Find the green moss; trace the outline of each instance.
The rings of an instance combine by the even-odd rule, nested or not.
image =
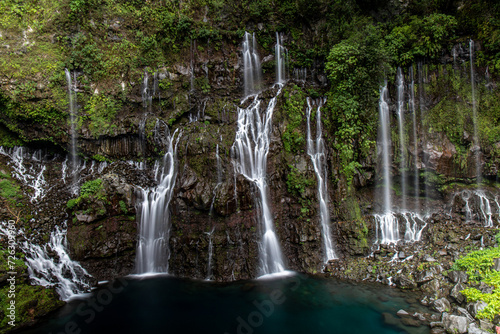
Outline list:
[[[21,195],[19,186],[15,185],[14,181],[7,179],[0,179],[0,197],[3,198],[12,203],[17,202],[15,201],[23,197]]]
[[[304,111],[305,99],[306,97],[303,91],[297,86],[293,86],[284,92],[284,96],[285,100],[283,105],[283,109],[287,115],[288,123],[285,130],[282,135],[283,144],[286,152],[298,152],[303,151],[305,143],[304,131],[301,131],[300,127],[303,121],[305,113]]]
[[[290,170],[287,174],[287,178],[286,183],[288,192],[294,195],[301,205],[301,219],[306,219],[306,217],[310,215],[311,211],[311,200],[306,197],[306,189],[311,187],[315,184],[315,180],[311,178],[307,178],[305,174],[300,172],[295,166],[289,165]]]
[[[16,304],[16,318],[15,323],[18,327],[21,324],[26,324],[45,315],[63,305],[64,303],[58,299],[56,294],[53,290],[38,286],[33,286],[21,283],[16,284],[15,298]],[[6,305],[10,300],[8,290],[9,286],[6,286],[0,290],[0,305]],[[0,330],[5,330],[12,327],[7,323],[11,320],[4,316],[0,322]]]

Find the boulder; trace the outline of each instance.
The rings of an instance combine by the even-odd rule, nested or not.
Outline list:
[[[466,283],[468,279],[468,275],[463,271],[450,271],[448,274],[449,279],[454,283]]]
[[[443,325],[447,332],[451,334],[462,334],[467,332],[468,328],[468,323],[469,323],[466,317],[453,315],[449,315],[448,313],[443,313],[443,315],[442,319]]]
[[[449,302],[446,298],[441,298],[436,300],[435,300],[433,304],[433,307],[436,311],[441,313],[450,311],[451,310],[451,306]]]
[[[410,278],[405,275],[400,275],[396,277],[395,277],[394,281],[397,286],[401,288],[416,288],[417,286],[417,284]]]
[[[492,332],[494,329],[494,325],[491,323],[487,321],[483,320],[479,320],[479,327],[484,330]]]
[[[461,307],[457,307],[457,310],[459,313],[467,318],[469,322],[474,322],[475,319],[471,316],[467,310]]]
[[[430,281],[434,278],[434,275],[432,271],[430,270],[424,270],[426,271],[416,273],[415,276],[415,281],[418,283],[424,283]]]
[[[476,317],[477,313],[485,308],[487,305],[486,303],[482,301],[477,301],[479,302],[471,303],[467,304],[466,308],[469,313],[474,317]]]
[[[484,330],[479,328],[475,323],[471,323],[468,328],[468,334],[490,334],[490,333]]]
[[[461,291],[464,290],[464,286],[460,283],[457,283],[452,289],[450,293],[450,296],[455,299],[458,303],[463,303],[461,302],[465,301],[465,297],[462,295]]]
[[[399,310],[396,314],[400,317],[409,316],[409,313],[404,310],[400,309],[402,310]]]

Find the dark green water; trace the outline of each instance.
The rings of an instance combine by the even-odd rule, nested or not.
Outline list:
[[[391,334],[400,333],[429,333],[428,327],[408,328],[398,324],[389,325],[384,323],[382,312],[394,315],[400,309],[421,311],[414,297],[398,290],[377,284],[356,284],[340,281],[315,278],[303,275],[296,275],[272,280],[256,280],[223,284],[219,283],[196,281],[163,276],[136,278],[127,277],[108,284],[81,299],[71,301],[56,314],[39,327],[23,331],[22,333],[215,333],[223,334],[280,333],[363,333]]]

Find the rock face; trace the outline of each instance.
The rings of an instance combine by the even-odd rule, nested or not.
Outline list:
[[[444,326],[447,331],[447,333],[451,333],[451,334],[455,333],[462,334],[467,332],[468,328],[468,321],[466,317],[451,315],[444,313],[443,316],[442,321]]]

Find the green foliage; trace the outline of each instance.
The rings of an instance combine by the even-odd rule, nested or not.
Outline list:
[[[102,155],[98,154],[96,154],[92,156],[92,159],[97,161],[102,162],[107,161],[107,158]]]
[[[102,181],[101,179],[96,179],[94,180],[88,181],[82,184],[81,188],[80,189],[80,197],[84,198],[88,198],[91,196],[95,196],[99,198],[103,196],[104,191]]]
[[[69,210],[73,210],[80,202],[81,200],[79,196],[78,198],[74,199],[70,199],[67,203],[67,207]]]
[[[498,247],[488,249],[475,251],[470,253],[456,261],[452,267],[453,270],[463,270],[467,272],[471,281],[480,282],[484,283],[493,287],[492,293],[484,293],[473,287],[462,290],[461,293],[466,297],[468,302],[484,301],[487,305],[485,309],[478,312],[477,317],[481,319],[487,319],[491,321],[498,314],[500,314],[500,272],[491,269],[493,264],[493,260],[500,258],[500,248]]]
[[[305,178],[303,174],[295,167],[289,164],[290,171],[287,175],[287,181],[286,181],[288,192],[296,196],[303,197],[305,192],[306,188],[313,186],[315,183],[313,179],[309,179]]]
[[[311,178],[307,178],[304,173],[301,173],[295,166],[289,165],[290,170],[287,176],[286,184],[288,192],[294,195],[301,205],[301,219],[305,219],[310,213],[311,201],[307,198],[306,193],[306,189],[315,185],[315,180]]]
[[[0,179],[0,197],[12,203],[15,203],[18,199],[22,198],[19,187],[11,180],[7,179],[3,178],[5,179]]]
[[[491,275],[491,267],[493,264],[493,259],[500,258],[500,247],[493,248],[475,251],[468,254],[460,259],[456,260],[452,268],[454,270],[462,270],[466,271],[469,276],[470,280],[479,280],[484,279],[490,275]]]
[[[96,137],[111,132],[116,127],[113,122],[119,109],[121,108],[121,102],[112,97],[101,94],[91,95],[88,101],[85,108],[88,118],[90,122],[89,127],[95,138]]]
[[[304,131],[301,131],[300,126],[304,118],[304,104],[306,96],[302,90],[296,86],[292,86],[290,90],[285,91],[284,96],[285,100],[283,105],[283,109],[288,117],[289,122],[288,123],[285,130],[282,135],[283,144],[286,152],[292,152],[296,153],[303,149],[305,142]]]
[[[376,129],[376,104],[379,88],[383,78],[386,74],[387,62],[387,57],[380,31],[375,26],[368,24],[364,29],[356,32],[347,39],[333,46],[327,58],[326,69],[332,86],[328,97],[328,105],[331,111],[330,130],[335,133],[335,141],[334,146],[338,153],[341,166],[341,171],[349,185],[357,169],[361,166],[358,160],[361,156],[366,156],[375,144],[373,140]]]
[[[119,203],[120,208],[123,213],[125,214],[129,213],[128,212],[127,206],[123,200],[120,200]]]
[[[443,50],[454,37],[454,32],[457,25],[457,20],[453,16],[435,13],[428,16],[423,17],[412,16],[406,24],[394,27],[390,34],[386,38],[390,52],[394,57],[397,64],[406,66],[412,64],[418,58],[428,57],[434,59],[441,55],[441,50]]]

